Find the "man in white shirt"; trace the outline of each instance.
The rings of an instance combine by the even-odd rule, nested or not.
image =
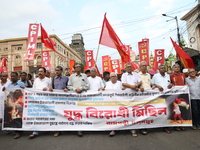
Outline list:
[[[171,88],[173,85],[171,83],[169,74],[166,73],[166,69],[165,65],[161,64],[158,68],[159,68],[159,73],[155,74],[152,79],[152,89],[153,89],[157,88],[161,91],[165,90],[162,88],[165,87]],[[172,132],[166,127],[163,128],[166,133],[170,134]]]
[[[122,79],[122,85],[127,88],[129,88],[133,90],[137,91],[140,89],[138,88],[142,83],[142,82],[137,73],[135,72],[133,72],[133,68],[131,63],[126,63],[125,65],[126,69],[126,73],[123,73],[122,77],[121,81]],[[131,130],[132,134],[133,137],[137,137],[137,135],[136,130]]]
[[[105,89],[120,89],[124,90],[127,88],[123,87],[122,88],[122,84],[120,80],[119,82],[117,79],[117,74],[113,72],[111,73],[110,74],[110,81],[106,82],[106,86]],[[109,135],[110,137],[111,135],[111,137],[115,135],[115,131],[114,130],[110,132]]]
[[[104,90],[104,86],[103,82],[101,78],[97,76],[97,71],[95,67],[93,67],[92,69],[91,67],[90,74],[92,76],[88,77],[89,86],[89,90],[96,90],[101,91],[99,90]]]
[[[1,90],[5,87],[6,88],[7,86],[8,88],[8,86],[11,82],[8,78],[8,74],[4,72],[0,74],[1,81],[0,86],[0,123],[3,116],[3,104],[5,103],[3,103],[5,99],[5,93]]]
[[[38,78],[35,79],[33,86],[33,88],[38,89],[40,89],[44,91],[50,90],[48,89],[51,87],[51,83],[50,78],[49,78],[45,76],[46,72],[46,68],[42,67],[41,66],[38,70]],[[39,132],[38,131],[34,131],[29,137],[30,139],[34,138],[39,135]]]
[[[125,88],[124,86],[123,88],[121,81],[118,81],[117,78],[117,74],[113,72],[110,74],[110,81],[106,82],[106,85],[105,89],[120,89],[124,90]]]

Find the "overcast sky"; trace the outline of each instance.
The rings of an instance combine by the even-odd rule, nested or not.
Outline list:
[[[65,43],[70,44],[72,35],[76,33],[81,33],[83,36],[86,50],[94,50],[94,54],[96,54],[104,13],[107,12],[107,18],[121,40],[124,44],[131,45],[133,50],[137,55],[138,53],[137,43],[143,38],[150,38],[150,51],[154,52],[154,49],[165,49],[165,55],[168,55],[172,49],[172,45],[169,38],[172,37],[176,42],[177,40],[176,22],[173,20],[166,22],[166,20],[170,20],[170,18],[162,16],[163,12],[173,17],[177,16],[179,20],[180,33],[186,41],[186,45],[188,40],[187,37],[186,22],[179,19],[197,4],[197,0],[0,0],[0,39],[14,38],[19,37],[27,37],[28,33],[28,27],[30,23],[42,23],[43,26],[49,34],[57,34]],[[100,67],[102,55],[110,55],[114,59],[119,58],[118,52],[114,49],[103,46],[100,46],[100,48],[97,65]],[[175,53],[174,50],[171,52]]]

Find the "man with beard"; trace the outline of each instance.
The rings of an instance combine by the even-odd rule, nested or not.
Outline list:
[[[18,73],[16,72],[11,72],[11,83],[7,86],[9,87],[13,87],[18,88],[16,87],[20,88],[18,87],[23,88],[25,87],[24,83],[23,83],[19,80],[18,79]],[[17,139],[21,137],[21,131],[15,131],[14,139]],[[23,118],[17,119],[19,122],[20,120],[19,124],[23,122],[22,121],[21,119]],[[24,106],[19,106],[19,104],[15,104],[18,105],[18,109],[19,109]],[[6,88],[5,87],[1,90],[5,91]],[[12,133],[8,131],[7,133]],[[13,102],[14,104],[16,103],[14,102]]]
[[[45,76],[46,72],[46,68],[42,67],[41,66],[38,70],[38,78],[35,79],[33,86],[33,88],[38,89],[45,91],[49,90],[50,86],[51,88],[51,83],[50,78],[49,78]],[[31,139],[32,139],[39,135],[39,132],[38,131],[34,131],[29,137]]]
[[[55,70],[56,74],[56,76],[52,78],[52,85],[49,89],[50,91],[54,91],[52,90],[55,89],[64,90],[65,92],[68,91],[67,86],[68,81],[68,77],[66,76],[64,76],[62,75],[63,69],[61,66],[57,66]],[[59,135],[62,133],[58,131],[58,133],[57,131],[54,135],[54,137],[60,136]]]

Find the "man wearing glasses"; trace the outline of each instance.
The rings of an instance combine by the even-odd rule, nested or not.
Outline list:
[[[87,77],[85,74],[81,73],[81,68],[80,64],[76,64],[75,63],[74,68],[76,72],[69,77],[69,80],[67,88],[70,90],[75,91],[77,93],[82,93],[83,91],[87,91],[89,87],[89,85]],[[77,135],[81,137],[83,136],[83,133],[80,131],[79,132],[78,130]]]
[[[129,88],[133,90],[138,91],[139,89],[138,87],[140,86],[142,82],[137,73],[135,72],[133,72],[132,64],[131,63],[127,63],[125,64],[126,72],[127,73],[123,73],[122,78],[122,85],[127,88]],[[131,130],[132,134],[133,137],[137,137],[137,135],[136,130]]]
[[[200,78],[196,76],[196,71],[192,68],[193,69],[188,69],[188,72],[189,76],[190,77],[186,78],[186,83],[189,87],[191,103],[192,113],[193,126],[192,129],[200,129],[200,96],[199,92],[200,86]]]
[[[56,74],[57,75],[53,78],[52,79],[52,85],[49,89],[50,91],[54,91],[52,90],[55,89],[64,90],[65,92],[68,91],[67,86],[68,81],[68,77],[66,76],[64,76],[62,75],[63,69],[61,66],[57,66],[55,70]],[[58,133],[57,131],[54,135],[54,137],[60,136],[59,135],[62,133],[58,131]]]

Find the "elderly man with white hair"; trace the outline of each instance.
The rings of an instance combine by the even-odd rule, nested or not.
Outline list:
[[[88,77],[89,86],[89,90],[98,90],[98,91],[106,89],[104,87],[104,86],[103,82],[101,78],[97,76],[97,71],[95,67],[94,67],[90,69],[90,75],[92,76]]]
[[[120,89],[125,90],[126,88],[122,86],[122,85],[121,81],[118,81],[117,78],[117,74],[113,72],[110,74],[110,81],[106,82],[106,86],[105,89]],[[110,132],[109,135],[111,137],[115,135],[115,131],[114,130]]]

